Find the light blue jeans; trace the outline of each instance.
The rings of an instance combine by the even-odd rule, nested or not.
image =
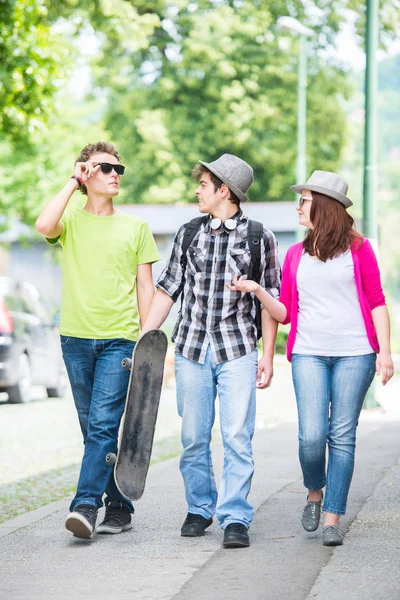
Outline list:
[[[135,343],[121,338],[99,340],[78,338],[61,335],[61,347],[70,382],[85,446],[76,494],[70,506],[71,512],[78,504],[86,504],[99,508],[103,505],[102,495],[106,495],[105,504],[114,501],[122,501],[133,514],[134,510],[132,503],[119,492],[114,479],[114,467],[105,463],[105,456],[110,452],[117,453],[117,447],[119,426],[124,410],[130,372],[121,368],[121,360],[126,357],[131,357]]]
[[[210,518],[216,513],[220,525],[224,530],[229,523],[242,523],[248,528],[252,520],[254,510],[247,500],[250,489],[254,468],[252,445],[255,423],[257,366],[258,362],[257,350],[237,359],[216,364],[213,358],[209,346],[204,365],[190,360],[179,353],[175,353],[175,365],[178,411],[182,419],[182,454],[180,462],[180,469],[184,482],[188,512]],[[215,402],[217,391],[219,399],[221,432],[224,449],[224,459],[223,472],[218,494],[216,487],[213,470],[210,446],[212,429],[215,417]]]
[[[356,438],[356,430],[361,409],[366,394],[375,374],[376,354],[372,353],[365,355],[342,357],[331,357],[297,354],[292,355],[292,373],[297,402],[299,425],[299,455],[305,487],[311,490],[319,490],[326,486],[323,510],[338,515],[345,514],[348,494],[353,473]],[[325,466],[327,444],[328,446],[328,464],[326,473]]]

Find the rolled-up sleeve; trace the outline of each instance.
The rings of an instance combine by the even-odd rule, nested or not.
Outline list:
[[[370,309],[371,310],[379,306],[382,306],[386,304],[385,297],[382,289],[379,266],[374,252],[369,240],[365,239],[359,251],[360,255],[360,267],[363,289],[368,301]]]
[[[166,292],[175,303],[182,292],[185,280],[181,262],[182,258],[182,242],[185,229],[183,225],[178,231],[174,239],[173,246],[170,257],[156,284],[156,287]]]
[[[280,288],[280,265],[278,255],[278,248],[276,239],[274,235],[271,231],[264,229],[262,241],[261,256],[261,262],[260,260],[261,270],[260,285],[277,300],[279,298]]]

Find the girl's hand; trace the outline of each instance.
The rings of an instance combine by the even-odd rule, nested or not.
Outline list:
[[[256,293],[259,288],[259,284],[252,280],[246,280],[243,275],[238,279],[237,273],[235,274],[231,285],[227,284],[226,283],[226,287],[232,291],[239,291],[245,293]]]
[[[382,373],[382,384],[384,385],[390,380],[394,373],[394,367],[390,352],[382,352],[377,355],[376,364],[376,374],[379,375]]]

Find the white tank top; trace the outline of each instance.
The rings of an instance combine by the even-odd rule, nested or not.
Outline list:
[[[293,353],[326,356],[351,356],[368,354],[374,352],[369,342],[359,302],[354,273],[354,266],[351,251],[347,252],[333,259],[329,259],[325,263],[306,253],[302,254],[297,273],[297,281],[299,309],[297,330]]]

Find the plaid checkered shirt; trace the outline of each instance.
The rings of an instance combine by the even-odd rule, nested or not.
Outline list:
[[[248,274],[251,261],[251,256],[247,238],[248,219],[240,210],[235,216],[239,224],[233,231],[227,231],[223,225],[217,233],[210,228],[211,217],[200,227],[187,251],[187,264],[184,272],[181,263],[183,238],[185,229],[184,224],[176,234],[170,258],[155,287],[164,290],[175,303],[183,292],[181,310],[171,338],[175,345],[175,349],[188,359],[204,364],[208,344],[217,363],[231,360],[246,355],[255,349],[257,344],[257,333],[255,321],[255,303],[251,294],[231,291],[226,287],[226,283],[231,283],[235,273],[239,276]],[[279,298],[280,278],[280,269],[275,235],[265,228],[261,239],[260,284],[275,298]]]

